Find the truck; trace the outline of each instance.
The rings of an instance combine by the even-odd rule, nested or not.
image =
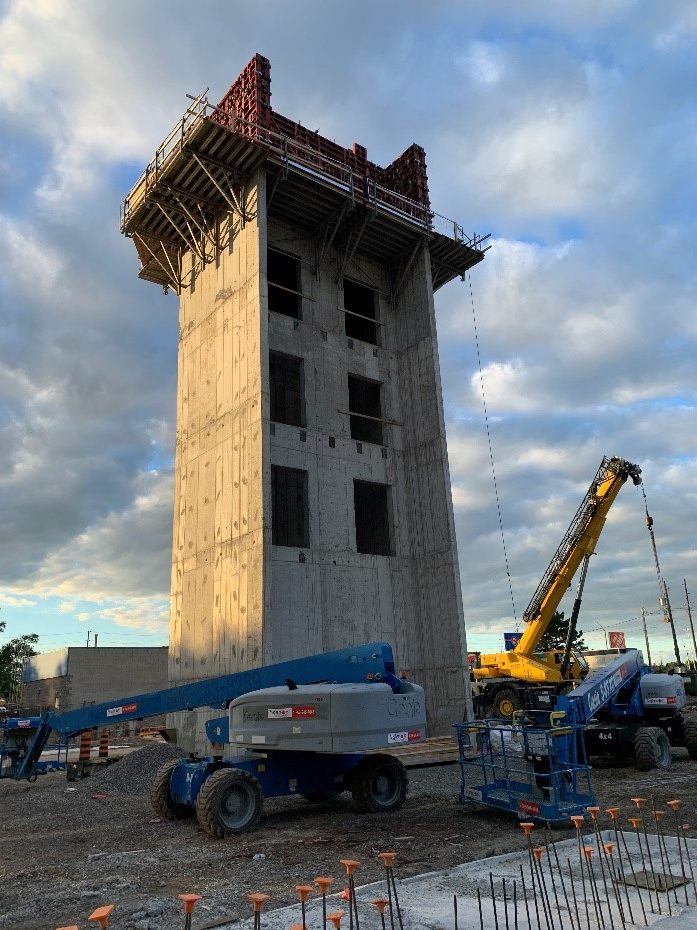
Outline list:
[[[261,819],[263,799],[296,794],[313,803],[349,790],[360,811],[389,812],[403,805],[409,782],[402,762],[384,750],[421,741],[426,737],[424,689],[398,676],[390,644],[372,643],[164,689],[60,713],[51,712],[22,726],[7,727],[0,749],[0,776],[33,781],[42,765],[41,757],[52,733],[63,741],[93,729],[174,712],[202,708],[224,709],[226,713],[205,723],[211,754],[200,759],[194,755],[167,762],[156,774],[150,791],[155,811],[166,820],[195,815],[205,832],[220,838],[252,830]]]
[[[574,653],[571,647],[575,632],[590,557],[594,552],[609,511],[623,485],[630,478],[635,486],[641,485],[641,468],[620,457],[604,457],[574,517],[547,568],[523,615],[526,627],[515,647],[507,651],[489,654],[476,654],[472,673],[476,703],[482,715],[510,720],[515,712],[524,708],[535,688],[553,685],[557,693],[568,691],[589,671],[581,656]],[[538,646],[580,566],[582,570],[569,624],[565,648],[541,653]]]

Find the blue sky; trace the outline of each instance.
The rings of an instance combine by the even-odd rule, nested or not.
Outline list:
[[[618,454],[641,464],[682,644],[688,644],[681,579],[697,592],[697,324],[695,264],[697,109],[697,10],[693,3],[578,0],[572,4],[499,0],[479,5],[409,0],[353,4],[351,17],[337,4],[322,2],[200,2],[195,18],[180,0],[70,2],[66,0],[7,0],[0,4],[0,412],[0,614],[10,635],[38,631],[43,649],[85,641],[88,630],[99,632],[101,643],[165,643],[167,632],[177,331],[176,298],[138,280],[134,249],[118,233],[118,206],[137,174],[187,105],[186,95],[210,86],[212,99],[222,94],[255,50],[271,58],[274,108],[345,145],[361,141],[372,159],[385,164],[414,140],[426,147],[433,207],[473,231],[492,233],[492,248],[471,279],[517,615],[521,614],[604,454]],[[469,286],[455,281],[437,294],[439,341],[465,611],[471,647],[491,648],[512,621],[483,422]],[[640,644],[638,617],[646,606],[657,655],[669,653],[639,493],[626,487],[614,507],[589,572],[582,625],[592,645],[601,646],[604,628],[625,630],[631,643]]]

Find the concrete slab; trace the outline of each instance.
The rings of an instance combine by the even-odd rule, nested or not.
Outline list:
[[[659,930],[697,930],[697,898],[688,863],[684,864],[687,883],[670,892],[670,901],[666,893],[614,883],[608,869],[603,879],[595,835],[583,833],[582,844],[592,848],[591,873],[580,864],[576,839],[554,842],[541,854],[542,871],[532,880],[528,853],[517,852],[470,862],[451,869],[428,873],[395,882],[404,930],[455,930],[454,903],[457,899],[457,928],[493,930],[549,930],[559,928],[574,930],[622,930],[627,928],[651,926]],[[620,842],[623,847],[622,867],[629,878],[632,868],[637,874],[650,857],[656,872],[669,873],[682,881],[682,870],[676,837],[666,837],[662,849],[656,836],[649,834],[647,848],[642,835],[640,846],[634,833],[621,833]],[[380,917],[372,905],[375,899],[389,897],[385,881],[357,888],[360,930],[381,930]],[[285,930],[301,921],[300,905],[270,911],[262,916],[262,930]],[[322,928],[321,899],[313,898],[307,905],[307,928]],[[341,928],[349,928],[349,904],[336,894],[327,899],[327,911],[345,911]],[[697,840],[686,840],[692,871],[697,864]],[[532,834],[535,845],[544,845],[544,832],[537,828]],[[620,878],[621,866],[615,851],[612,859],[616,877]],[[602,831],[601,842],[615,842],[614,832]],[[235,924],[243,930],[252,929],[252,920]],[[399,919],[394,911],[394,930],[400,930]],[[386,914],[386,930],[392,930],[391,918]],[[591,877],[595,893],[591,894]]]

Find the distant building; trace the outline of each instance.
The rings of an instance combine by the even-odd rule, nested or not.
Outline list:
[[[22,706],[33,711],[70,710],[134,694],[149,692],[167,687],[168,647],[68,647],[36,655],[24,661]]]

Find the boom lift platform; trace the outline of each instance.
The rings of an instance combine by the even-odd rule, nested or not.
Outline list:
[[[407,778],[403,764],[393,757],[373,750],[419,742],[426,737],[424,689],[397,677],[391,647],[384,643],[373,643],[210,679],[57,714],[44,714],[30,741],[15,749],[5,748],[5,777],[34,779],[51,732],[68,739],[96,727],[103,727],[129,720],[206,707],[227,709],[227,714],[206,723],[211,756],[170,761],[158,771],[150,791],[154,808],[163,818],[172,819],[195,813],[202,827],[212,836],[222,837],[252,830],[261,817],[263,799],[298,793],[310,801],[323,800],[350,789],[359,811],[389,811],[399,808],[406,798]]]

